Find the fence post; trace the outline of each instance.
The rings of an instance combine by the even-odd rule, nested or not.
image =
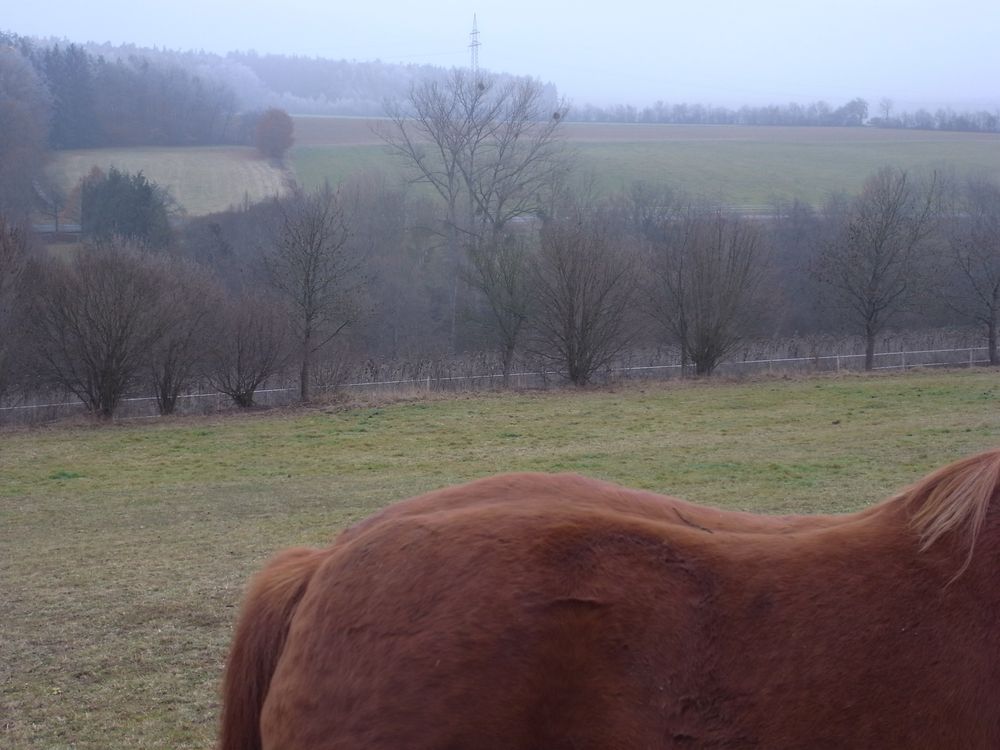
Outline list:
[[[907,368],[906,359],[906,352],[902,350],[901,355],[902,368],[905,372],[906,366]]]
[[[839,374],[841,367],[840,354],[836,355],[836,370]]]

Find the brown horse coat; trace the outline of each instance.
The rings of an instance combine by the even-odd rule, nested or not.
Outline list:
[[[287,551],[255,578],[244,605],[224,681],[222,748],[309,750],[352,748],[1000,748],[1000,511],[995,497],[1000,481],[1000,450],[947,466],[899,495],[856,515],[770,518],[728,513],[573,476],[509,475],[435,492],[398,504],[344,532],[329,549]]]

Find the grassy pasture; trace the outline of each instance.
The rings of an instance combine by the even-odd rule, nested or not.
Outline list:
[[[258,201],[284,192],[287,173],[270,162],[259,157],[255,149],[247,147],[194,147],[190,148],[141,147],[133,148],[93,149],[57,152],[49,169],[51,174],[69,194],[94,166],[106,171],[113,166],[128,172],[142,171],[149,179],[169,189],[171,194],[188,215],[196,216],[221,211],[233,206],[241,205],[247,196],[252,201]]]
[[[819,205],[831,191],[857,192],[866,177],[886,163],[913,170],[945,169],[960,174],[974,172],[1000,177],[1000,135],[883,130],[871,128],[812,128],[566,123],[564,135],[569,146],[579,153],[581,170],[595,174],[599,190],[614,191],[636,180],[669,183],[687,192],[742,206],[768,206],[776,198],[797,198]],[[352,118],[296,117],[296,145],[291,154],[291,164],[300,181],[308,187],[320,186],[325,178],[335,183],[364,168],[373,166],[389,174],[402,174],[402,163],[389,155],[372,130],[385,125],[385,121]]]
[[[1000,385],[993,371],[967,371],[733,383],[669,383],[612,390],[488,395],[339,410],[323,409],[129,423],[107,427],[69,426],[0,432],[0,736],[0,746],[12,748],[209,748],[215,732],[218,684],[241,585],[273,550],[296,544],[323,544],[340,528],[403,496],[505,470],[575,471],[727,507],[772,512],[848,511],[867,505],[956,457],[995,445],[1000,437]]]

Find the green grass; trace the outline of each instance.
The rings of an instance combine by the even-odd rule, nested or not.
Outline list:
[[[799,199],[818,207],[829,194],[841,191],[857,193],[866,179],[885,164],[916,171],[952,170],[959,175],[975,172],[1000,177],[1000,142],[991,144],[978,141],[836,143],[812,142],[723,141],[719,142],[693,142],[612,144],[586,143],[573,145],[579,150],[583,167],[594,171],[601,189],[611,191],[627,186],[636,180],[668,183],[687,192],[710,197],[729,204],[745,206],[769,206],[777,199]]]
[[[403,175],[403,164],[399,159],[390,155],[386,147],[382,145],[348,145],[346,146],[294,146],[290,152],[287,160],[299,183],[311,190],[322,186],[325,180],[335,185],[355,175],[368,170],[378,170],[390,175]]]
[[[209,748],[214,738],[222,664],[242,586],[249,574],[277,549],[297,544],[323,544],[340,528],[397,499],[433,488],[506,470],[575,471],[733,508],[780,512],[848,511],[867,505],[956,457],[995,445],[1000,437],[1000,386],[993,371],[972,371],[729,383],[668,384],[595,391],[469,397],[339,411],[323,409],[92,427],[56,427],[0,433],[0,736],[4,748]]]
[[[775,199],[799,199],[819,206],[831,192],[858,192],[866,178],[887,163],[905,169],[923,171],[941,169],[959,174],[978,173],[1000,178],[1000,137],[949,133],[913,133],[886,131],[839,132],[834,129],[784,128],[725,128],[726,137],[718,137],[711,126],[682,128],[682,136],[666,141],[643,136],[642,126],[619,126],[617,131],[602,132],[590,139],[570,139],[567,144],[578,153],[581,172],[594,174],[598,190],[611,193],[637,180],[669,184],[689,194],[708,197],[728,204],[755,207],[769,207]],[[300,182],[310,188],[319,187],[326,178],[335,184],[365,169],[376,169],[391,175],[403,175],[405,165],[380,145],[362,144],[354,145],[314,145],[295,147],[289,161]]]

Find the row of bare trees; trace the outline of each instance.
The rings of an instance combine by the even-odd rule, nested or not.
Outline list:
[[[309,400],[312,359],[357,317],[353,296],[358,286],[357,265],[345,251],[347,231],[337,195],[328,189],[309,195],[300,193],[279,203],[280,222],[273,227],[261,269],[267,284],[228,291],[208,269],[192,261],[117,238],[84,247],[67,259],[30,253],[27,233],[0,221],[0,320],[5,334],[0,340],[0,394],[13,383],[61,388],[75,395],[97,416],[110,419],[123,398],[138,387],[152,388],[161,414],[173,413],[181,394],[202,379],[243,407],[252,406],[254,393],[264,381],[296,362],[299,369],[302,399]]]
[[[459,280],[468,298],[459,319],[480,333],[468,350],[492,350],[508,375],[515,357],[529,357],[561,372],[570,383],[585,384],[626,351],[637,346],[672,344],[697,374],[708,375],[748,337],[792,331],[797,309],[819,308],[826,317],[821,329],[853,330],[866,336],[869,367],[878,335],[921,308],[936,308],[981,324],[996,363],[1000,288],[1000,187],[987,181],[970,181],[959,190],[949,190],[938,176],[921,181],[899,170],[884,169],[872,177],[858,196],[831,202],[825,211],[751,219],[682,199],[670,191],[638,185],[612,200],[555,201],[552,216],[509,224],[484,253],[481,245],[466,244]],[[123,397],[141,387],[155,393],[162,414],[174,411],[179,397],[197,381],[207,382],[242,406],[252,406],[255,390],[271,376],[296,368],[302,400],[311,399],[314,369],[329,359],[331,342],[346,336],[355,352],[371,356],[365,337],[384,319],[377,305],[381,262],[370,235],[381,223],[358,209],[360,198],[325,188],[271,205],[255,272],[229,288],[205,266],[177,254],[143,251],[118,240],[84,248],[67,260],[29,253],[29,235],[9,225],[0,228],[0,388],[13,382],[58,386],[75,394],[98,416],[111,417]],[[801,225],[787,245],[799,254],[794,263],[782,257],[781,238],[788,222]],[[394,277],[389,292],[407,285]],[[802,285],[788,283],[797,273]]]
[[[4,371],[35,385],[64,389],[79,398],[94,415],[110,419],[124,398],[140,386],[153,389],[161,414],[173,413],[180,395],[200,376],[244,406],[252,402],[252,391],[283,363],[246,357],[245,347],[257,345],[262,332],[245,330],[259,314],[257,305],[230,299],[195,266],[148,254],[124,243],[112,242],[87,248],[69,260],[49,259],[25,264],[16,321],[24,335],[15,350],[18,360]],[[282,340],[274,330],[273,342]]]

